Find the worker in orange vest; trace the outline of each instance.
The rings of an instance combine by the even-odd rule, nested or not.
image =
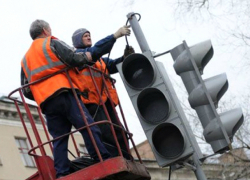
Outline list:
[[[119,102],[118,96],[116,90],[113,86],[112,78],[109,78],[111,74],[117,73],[118,71],[116,65],[124,60],[125,56],[135,52],[131,46],[125,49],[125,52],[123,56],[114,60],[107,58],[101,56],[108,53],[109,53],[117,39],[125,35],[130,35],[130,30],[128,26],[123,26],[115,33],[110,35],[103,39],[99,41],[93,46],[91,38],[90,33],[87,29],[83,28],[76,30],[73,34],[72,38],[73,44],[76,49],[76,52],[90,52],[94,60],[97,60],[95,64],[92,65],[93,69],[90,73],[90,70],[87,68],[83,69],[79,72],[85,77],[87,83],[80,85],[82,89],[82,100],[88,109],[90,113],[93,117],[95,121],[99,121],[103,120],[108,119],[105,113],[103,105],[100,103],[104,102],[106,107],[109,114],[111,120],[113,124],[121,125],[119,119],[117,119],[116,112],[113,108],[112,105],[113,103],[115,107]],[[117,147],[109,124],[100,124],[99,126],[102,132],[102,138],[104,143],[112,156],[118,156]],[[127,151],[128,144],[127,135],[125,141],[124,140],[121,129],[115,128],[116,135],[124,157],[130,160],[130,157]],[[102,77],[102,73],[105,74],[105,84],[104,83]],[[108,93],[105,87],[106,83],[110,96],[108,99]],[[92,72],[94,79],[94,83],[90,75],[91,72]],[[100,99],[99,92],[102,98]]]
[[[67,67],[81,67],[94,61],[92,58],[90,53],[77,53],[65,43],[52,36],[50,26],[45,20],[35,20],[30,27],[30,34],[33,40],[31,45],[21,62],[21,84],[34,82],[42,78],[52,74]],[[54,139],[70,132],[73,125],[77,130],[85,125],[78,106],[77,101],[74,97],[69,81],[65,73],[59,73],[55,75],[37,83],[30,85],[31,92],[34,99],[40,107],[46,117],[48,129]],[[64,176],[70,173],[70,162],[67,155],[68,140],[69,136],[53,141],[53,146],[54,164],[57,178]],[[90,129],[91,130],[101,155],[104,160],[110,158],[110,154],[102,143],[100,130],[98,126],[91,126]],[[87,150],[90,155],[94,160],[98,161],[99,159],[90,137],[86,129],[80,131],[84,139]],[[95,121],[89,113],[84,104],[80,100],[80,104],[83,110],[89,125]],[[79,94],[78,88],[73,80],[81,78],[71,69],[69,73],[72,79],[74,87]]]

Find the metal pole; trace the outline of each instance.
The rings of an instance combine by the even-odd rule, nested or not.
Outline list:
[[[143,33],[137,19],[136,18],[135,13],[132,12],[128,14],[127,17],[129,20],[129,22],[131,26],[136,38],[138,42],[142,52],[149,51],[150,51],[150,49]]]
[[[207,180],[207,177],[206,177],[204,172],[202,168],[200,160],[199,160],[197,155],[195,152],[192,157],[193,157],[194,165],[195,163],[196,170],[194,170],[194,172],[196,176],[197,180]]]

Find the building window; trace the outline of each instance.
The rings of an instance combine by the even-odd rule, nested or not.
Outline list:
[[[79,150],[80,154],[84,156],[88,155],[88,152],[85,145],[83,144],[79,144]]]
[[[19,150],[19,152],[21,156],[21,158],[25,166],[30,167],[36,167],[34,161],[32,157],[28,154],[29,148],[26,138],[18,138],[16,137],[15,139],[17,146]]]

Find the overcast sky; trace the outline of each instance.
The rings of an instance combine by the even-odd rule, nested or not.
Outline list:
[[[176,22],[173,5],[162,0],[137,0],[131,5],[129,0],[124,3],[122,1],[106,0],[83,0],[79,1],[75,0],[45,0],[41,1],[31,0],[7,0],[9,1],[0,0],[0,47],[1,51],[0,82],[0,95],[6,95],[20,86],[20,64],[21,60],[30,46],[32,41],[29,35],[29,29],[31,22],[37,19],[42,19],[48,22],[51,26],[53,35],[72,46],[71,37],[73,32],[79,28],[87,28],[91,33],[93,43],[106,36],[112,34],[125,24],[127,20],[126,15],[131,12],[141,13],[140,25],[152,51],[159,53],[169,50],[180,44],[185,40],[189,46],[211,38],[214,49],[214,56],[207,66],[204,71],[204,77],[210,77],[221,73],[226,72],[229,80],[229,89],[227,93],[239,97],[248,88],[249,76],[248,72],[240,72],[241,62],[239,55],[232,52],[228,52],[225,47],[221,48],[217,43],[216,28],[212,22],[206,19],[201,23],[193,22],[193,18],[181,17]],[[146,139],[144,135],[122,82],[118,74],[112,77],[117,79],[116,85],[122,106],[127,119],[130,131],[134,134],[134,139],[137,143]],[[173,61],[169,55],[159,57],[157,60],[163,62],[173,83],[182,84],[180,77],[175,74],[173,70]],[[122,55],[126,44],[125,38],[119,38],[113,48],[110,57],[115,58]],[[129,44],[133,46],[136,52],[141,52],[137,42],[132,32],[131,37],[128,38]]]

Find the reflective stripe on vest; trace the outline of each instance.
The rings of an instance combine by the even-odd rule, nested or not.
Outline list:
[[[25,57],[24,56],[23,61],[24,67],[27,73],[28,77],[27,76],[29,83],[31,80],[31,78],[32,76],[37,74],[45,70],[47,70],[57,66],[63,65],[64,64],[60,61],[53,62],[49,55],[47,51],[46,46],[48,40],[48,36],[44,41],[42,47],[43,52],[45,56],[46,60],[48,63],[48,64],[35,69],[31,71],[28,67],[27,65],[27,61]]]
[[[102,75],[102,73],[100,72],[95,71],[91,73],[93,74],[92,75],[95,77],[101,77]],[[90,72],[88,71],[84,71],[82,74],[86,76],[90,76]]]

